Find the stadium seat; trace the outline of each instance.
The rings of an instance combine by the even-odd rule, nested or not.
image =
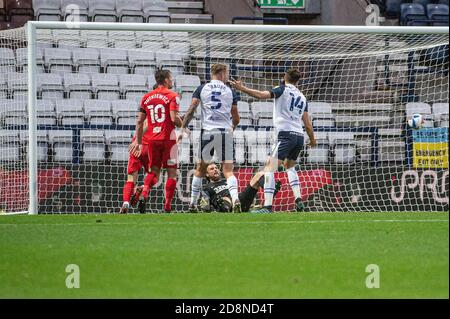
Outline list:
[[[238,101],[238,104],[237,104],[240,117],[241,118],[240,125],[246,125],[251,126],[255,124],[254,121],[254,120],[250,107],[249,103],[244,101]]]
[[[0,23],[5,23],[7,20],[6,8],[5,5],[4,0],[0,0]],[[3,29],[1,28],[0,28],[1,31]]]
[[[447,103],[436,103],[434,104],[433,105],[433,115],[436,123],[438,127],[448,127],[449,125],[449,104]]]
[[[427,14],[429,19],[433,21],[433,25],[436,26],[448,26],[449,24],[449,9],[448,5],[442,4],[429,4],[427,7]]]
[[[108,34],[110,33],[108,31],[98,30],[88,30],[90,31],[83,32],[81,41],[84,43],[87,48],[107,48],[110,46]]]
[[[116,0],[89,0],[89,14],[91,21],[96,22],[117,22],[118,20],[115,8],[116,8]]]
[[[3,154],[0,158],[2,162],[16,162],[20,161],[21,151],[21,146],[19,132],[15,131],[5,130],[0,130],[0,154]]]
[[[133,50],[137,47],[137,43],[136,36],[134,31],[122,31],[118,32],[109,32],[108,35],[109,38],[108,42],[114,45],[115,48],[120,49],[129,49]]]
[[[61,6],[61,0],[33,0],[33,4],[34,12],[36,20],[43,21],[59,21],[62,19]]]
[[[379,161],[384,162],[394,162],[403,163],[405,158],[405,142],[401,140],[393,140],[391,137],[386,139],[380,139],[379,144]]]
[[[88,22],[88,14],[89,0],[61,0],[61,10],[62,16],[65,21],[80,22]]]
[[[336,132],[328,134],[328,139],[333,150],[333,164],[347,164],[352,163],[356,161],[356,147],[355,134],[346,132]]]
[[[256,117],[255,120],[256,125],[260,126],[273,127],[273,113],[263,112],[259,112]]]
[[[88,74],[78,73],[80,74],[72,73],[65,73],[64,76],[64,86],[67,98],[87,99],[91,99],[93,94],[91,84],[90,78]]]
[[[109,146],[110,160],[114,162],[124,162],[128,161],[129,155],[128,148],[132,138],[134,131],[119,131],[113,130],[111,131],[105,131],[106,140]]]
[[[245,138],[245,134],[244,130],[236,129],[233,134],[234,139],[235,151],[235,160],[237,164],[244,164],[246,161],[246,155]]]
[[[157,63],[161,68],[170,70],[172,73],[174,77],[175,77],[180,74],[184,74],[184,64],[181,55],[174,54],[168,49],[162,49],[155,53],[155,58],[157,62]]]
[[[53,33],[53,42],[60,48],[64,49],[71,50],[71,51],[80,47],[84,44],[82,40],[81,33],[79,30],[69,29],[67,30],[53,30],[52,35]]]
[[[250,104],[252,105],[251,106],[252,113],[255,119],[259,113],[266,113],[264,114],[272,113],[273,115],[273,102],[254,102]]]
[[[309,148],[307,151],[307,163],[310,164],[325,164],[329,163],[330,148],[330,144],[327,138],[321,138],[317,135],[316,138],[317,146],[313,148]]]
[[[180,103],[180,108],[179,110],[181,114],[184,114],[189,108],[191,104],[192,100],[192,95],[190,94],[183,94]]]
[[[7,82],[8,88],[10,95],[11,98],[14,98],[22,96],[26,96],[28,91],[28,78],[27,73],[8,73],[7,76]]]
[[[163,39],[162,32],[160,31],[140,31],[136,32],[136,39],[138,47],[142,47],[146,42],[156,43],[160,44],[163,43]]]
[[[245,132],[246,144],[248,148],[248,162],[251,164],[261,164],[265,163],[270,152],[271,142],[271,131],[260,130],[256,131],[247,129]]]
[[[96,73],[100,73],[100,67],[99,52],[97,49],[89,48],[81,48],[79,49],[75,49],[72,54],[73,54],[73,62],[76,72],[81,73],[90,73],[88,74]]]
[[[135,74],[128,74],[126,75],[121,75],[119,78],[119,84],[122,95],[123,98],[128,99],[140,98],[148,92],[147,82],[147,78],[143,75]]]
[[[310,114],[311,119],[313,126],[318,127],[332,127],[336,126],[336,120],[334,115],[332,112],[332,107],[329,103],[317,102],[309,102],[308,105],[308,114]]]
[[[26,22],[34,19],[34,12],[32,2],[31,0],[5,0],[9,21],[13,27],[13,28],[25,25]]]
[[[401,24],[407,26],[407,25],[422,26],[426,26],[429,24],[423,20],[428,20],[428,17],[426,16],[425,9],[421,4],[413,3],[403,3],[401,6]]]
[[[53,100],[37,100],[36,108],[37,120],[37,124],[40,125],[57,125],[57,118],[55,108],[55,101]]]
[[[6,48],[1,48],[0,46],[0,72],[4,74],[5,73],[15,72],[16,71],[15,66],[15,61],[16,63],[14,52],[12,49]]]
[[[432,3],[435,0],[412,0],[412,3],[419,4],[423,6],[425,8],[426,8],[428,4]]]
[[[92,83],[93,91],[97,99],[104,100],[118,100],[120,97],[120,92],[118,80],[116,75],[110,74],[92,74]]]
[[[8,97],[8,93],[7,78],[5,77],[1,77],[0,80],[0,99],[6,99]]]
[[[117,125],[135,125],[138,112],[139,103],[131,100],[117,100],[112,102],[112,111]]]
[[[139,23],[144,22],[143,11],[143,4],[142,0],[116,0],[116,8],[119,19],[120,22]]]
[[[136,74],[140,74],[144,75],[153,74],[156,69],[156,62],[154,53],[150,52],[134,51],[128,51],[128,57],[131,73]]]
[[[83,162],[99,162],[105,160],[106,142],[105,136],[103,131],[95,130],[81,130],[80,133],[80,138]]]
[[[155,85],[156,85],[156,81],[154,75],[149,75],[148,77],[147,86],[149,90],[152,90]]]
[[[46,130],[38,130],[36,131],[37,143],[37,160],[40,162],[45,162],[49,161],[49,149],[50,151],[49,142],[48,131]],[[20,131],[20,138],[22,142],[25,146],[28,146],[28,142],[29,136],[28,131]]]
[[[190,49],[190,45],[189,43],[179,42],[169,42],[168,45],[168,49],[174,54],[175,54],[181,58],[181,59],[186,60],[189,56],[191,50]]]
[[[83,100],[77,99],[61,99],[56,101],[56,110],[58,121],[60,125],[84,125],[85,119],[83,108]]]
[[[100,57],[101,65],[105,73],[118,74],[129,74],[129,67],[127,55],[127,51],[123,50],[113,49],[100,49]]]
[[[111,101],[95,100],[84,100],[84,110],[86,118],[87,124],[92,125],[113,125],[113,119],[111,109]]]
[[[45,74],[40,74],[37,78],[37,86],[38,96],[42,99],[48,99],[52,98],[57,99],[64,99],[64,92],[63,81],[61,76],[57,74],[47,74],[43,73]]]
[[[198,76],[194,75],[177,75],[175,79],[176,87],[184,93],[191,93],[195,91],[200,85],[201,84],[200,79]]]
[[[143,13],[145,21],[149,23],[170,23],[170,15],[167,2],[166,1],[160,0],[143,0]]]
[[[51,73],[57,73],[62,75],[65,73],[72,73],[72,52],[68,50],[56,48],[44,48],[44,61],[48,71]]]
[[[16,61],[17,71],[23,72],[27,72],[28,60],[28,49],[26,48],[19,48],[17,49],[16,50]],[[36,47],[36,72],[39,73],[44,73],[45,71],[44,54],[44,49],[40,47]]]
[[[150,53],[151,54],[153,54],[160,51],[161,50],[163,50],[164,46],[162,42],[150,41],[144,41],[140,46],[142,49]],[[141,53],[143,53],[142,51]]]
[[[387,19],[388,18],[398,18],[400,15],[400,7],[403,1],[404,0],[386,0],[385,3],[386,11],[385,11]]]
[[[49,141],[52,147],[53,151],[53,160],[56,162],[72,162],[73,158],[73,130],[49,130]]]
[[[27,103],[25,99],[21,100],[0,99],[0,126],[11,125],[18,125],[22,124],[27,125]]]

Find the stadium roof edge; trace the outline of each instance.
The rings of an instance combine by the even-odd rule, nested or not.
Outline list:
[[[385,34],[396,34],[400,33],[407,34],[449,34],[449,27],[415,27],[409,26],[405,27],[399,26],[340,26],[298,25],[250,25],[228,24],[215,24],[211,25],[199,24],[177,24],[155,23],[113,23],[91,22],[65,22],[43,21],[29,21],[30,27],[38,29],[72,29],[87,30],[148,31],[173,31],[196,32],[253,32],[276,33],[349,33],[362,34],[366,33]]]

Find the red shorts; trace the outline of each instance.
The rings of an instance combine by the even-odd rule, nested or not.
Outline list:
[[[134,156],[134,155],[130,153],[128,163],[127,173],[130,174],[140,170],[143,166],[146,173],[150,172],[150,165],[149,150],[148,145],[144,144],[142,145],[142,149],[141,156],[138,158]]]
[[[150,168],[155,166],[161,168],[178,168],[178,146],[175,140],[162,140],[160,141],[149,141],[148,147],[149,147]]]

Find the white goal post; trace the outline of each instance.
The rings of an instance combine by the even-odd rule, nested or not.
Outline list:
[[[73,32],[87,38],[96,30],[101,33],[92,39],[101,42],[102,32],[107,32],[113,43],[115,37],[125,39],[127,32],[133,32],[135,38],[140,33],[185,33],[188,52],[179,74],[198,75],[203,83],[208,79],[207,68],[217,60],[231,65],[231,73],[242,78],[245,83],[258,89],[269,89],[279,84],[280,75],[290,67],[298,67],[305,76],[299,90],[311,91],[310,111],[320,144],[319,149],[314,151],[305,150],[305,158],[299,161],[299,168],[308,167],[300,175],[300,179],[316,178],[316,174],[325,174],[320,178],[327,179],[326,186],[317,186],[317,180],[313,180],[307,185],[313,189],[301,193],[314,203],[312,211],[444,210],[448,207],[448,152],[437,156],[435,150],[441,151],[446,142],[442,129],[448,127],[448,27],[396,27],[223,25],[60,22],[29,21],[26,28],[28,83],[28,140],[29,214],[39,213],[38,154],[38,62],[37,50],[40,32],[61,30],[68,33]],[[250,114],[242,132],[243,145],[242,164],[236,167],[261,167],[270,145],[259,154],[260,139],[262,127],[270,131],[270,117],[256,108],[266,106],[241,94],[242,110]],[[428,123],[424,129],[438,136],[435,148],[425,136],[418,136],[419,130],[408,129],[406,119],[415,108],[414,113],[422,113]],[[143,47],[133,49],[117,44],[112,48],[99,43],[97,48],[147,52]],[[287,184],[279,207],[288,207],[279,210],[290,210]],[[173,48],[165,42],[163,51],[178,54],[177,48]],[[447,104],[447,112],[435,113],[434,108]],[[102,125],[92,125],[92,130],[102,130]],[[189,189],[178,193],[189,197]],[[125,172],[118,175],[125,182]],[[188,178],[178,183],[190,184]],[[111,66],[117,67],[120,63],[116,61]],[[186,210],[180,203],[179,211]],[[121,189],[114,190],[121,196]],[[189,100],[189,92],[183,99]],[[196,146],[190,148],[191,155]],[[10,90],[8,99],[13,98]]]

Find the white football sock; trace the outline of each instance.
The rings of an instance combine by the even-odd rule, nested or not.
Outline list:
[[[296,200],[297,199],[301,197],[300,187],[300,184],[297,172],[295,169],[295,167],[291,167],[293,168],[287,169],[287,173],[290,185],[294,194]]]
[[[232,200],[233,205],[239,198],[238,195],[238,182],[235,176],[233,175],[234,176],[230,176],[227,180],[227,184]]]
[[[203,178],[198,178],[200,177],[193,176],[191,187],[191,204],[197,205],[201,192],[202,188],[202,184]]]
[[[272,206],[275,189],[275,182],[274,173],[272,172],[266,172],[265,175],[264,194],[265,198],[264,205],[265,207],[270,206]]]

